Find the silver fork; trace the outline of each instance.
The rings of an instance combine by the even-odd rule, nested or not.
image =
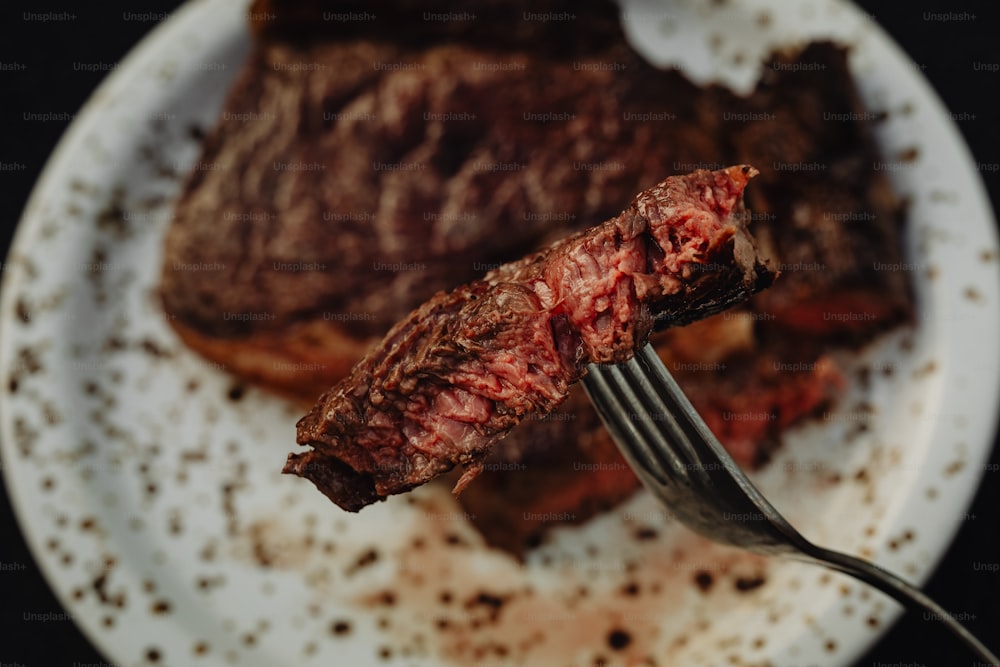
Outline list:
[[[617,365],[590,364],[583,384],[608,430],[641,482],[687,527],[715,541],[765,555],[778,555],[814,563],[849,575],[876,588],[912,610],[928,612],[956,635],[975,656],[991,665],[1000,665],[1000,660],[947,611],[914,586],[894,574],[863,559],[816,546],[802,536],[751,483],[713,435],[650,345],[646,345],[629,362]]]

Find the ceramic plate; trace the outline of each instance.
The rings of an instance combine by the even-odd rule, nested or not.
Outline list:
[[[180,180],[200,154],[196,129],[210,126],[249,46],[244,7],[226,0],[197,0],[152,33],[95,93],[56,150],[26,208],[4,276],[0,329],[3,471],[22,526],[41,568],[72,617],[116,665],[254,666],[355,665],[848,665],[899,613],[894,603],[854,582],[805,565],[768,561],[707,543],[683,530],[645,494],[583,526],[560,528],[522,563],[485,547],[447,491],[433,485],[348,516],[300,479],[279,475],[301,409],[262,391],[240,388],[226,372],[188,351],[173,333],[154,298],[163,237]],[[879,164],[910,203],[907,248],[920,311],[916,326],[895,332],[844,363],[871,381],[851,383],[837,409],[791,434],[777,458],[755,477],[765,492],[807,536],[832,547],[867,556],[919,582],[928,575],[955,533],[981,475],[993,432],[1000,374],[997,248],[994,225],[974,163],[947,113],[911,62],[869,19],[847,4],[810,1],[774,9],[764,2],[628,4],[624,15],[632,42],[655,63],[681,66],[698,80],[747,87],[768,47],[826,34],[853,45],[852,60],[868,109],[889,112],[878,128],[885,161]]]

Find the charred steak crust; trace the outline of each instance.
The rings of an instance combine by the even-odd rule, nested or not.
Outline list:
[[[587,363],[617,363],[627,360],[648,338],[655,325],[681,324],[715,314],[770,285],[775,276],[758,255],[747,228],[741,193],[756,170],[745,165],[669,178],[638,195],[621,215],[521,260],[501,266],[481,279],[449,292],[440,292],[395,326],[344,380],[325,393],[297,426],[297,441],[313,450],[290,455],[283,471],[307,478],[343,509],[354,511],[389,495],[406,491],[462,464],[466,470],[454,488],[459,491],[478,474],[490,447],[528,415],[548,414],[566,399],[570,386],[581,378]]]
[[[484,269],[538,248],[548,236],[589,227],[619,213],[634,195],[673,171],[672,162],[719,158],[712,146],[696,131],[696,109],[667,107],[671,99],[696,99],[697,89],[676,73],[659,73],[646,64],[620,39],[587,56],[547,58],[530,51],[500,51],[451,42],[418,49],[381,40],[358,40],[295,46],[282,42],[258,45],[240,74],[185,186],[165,239],[161,296],[172,321],[213,339],[241,342],[319,320],[362,340],[375,339],[435,292],[475,279]],[[677,119],[669,123],[632,123],[623,119],[651,108],[670,108]],[[625,63],[628,78],[590,66],[603,62]],[[315,63],[318,68],[298,71],[302,62]]]

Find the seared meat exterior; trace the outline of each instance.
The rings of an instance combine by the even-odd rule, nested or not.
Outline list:
[[[763,171],[746,194],[755,236],[762,251],[782,273],[782,279],[743,306],[693,324],[655,334],[651,340],[687,396],[737,462],[748,469],[765,464],[781,442],[784,431],[830,408],[842,393],[847,380],[827,350],[864,345],[880,333],[912,320],[913,303],[908,272],[884,269],[904,263],[902,207],[878,165],[882,160],[872,135],[879,117],[863,107],[848,67],[846,49],[820,42],[796,52],[772,56],[757,89],[746,98],[715,87],[699,89],[692,100],[674,99],[667,108],[698,107],[698,129],[650,146],[650,150],[677,150],[677,141],[713,144],[713,152],[703,151],[698,163],[714,160],[719,151],[729,163],[752,163]],[[558,408],[559,421],[528,421],[518,426],[488,458],[482,475],[458,499],[489,544],[520,554],[543,539],[551,525],[582,522],[626,498],[639,486],[583,396]]]
[[[754,235],[784,274],[779,288],[755,296],[751,308],[768,317],[759,329],[839,346],[864,344],[876,334],[911,320],[913,303],[908,272],[889,269],[904,263],[902,237],[903,209],[880,165],[885,164],[872,134],[879,116],[864,108],[850,72],[846,50],[827,43],[813,43],[795,55],[776,56],[752,96],[736,100],[724,93],[717,95],[710,117],[744,118],[726,131],[729,160],[757,164],[762,174],[748,195],[747,205],[755,212]],[[811,73],[795,71],[804,66],[815,68]],[[778,351],[785,341],[776,341]]]
[[[883,173],[871,129],[879,122],[859,101],[843,48],[825,42],[768,58],[755,93],[743,98],[717,86],[695,87],[679,71],[653,69],[629,48],[611,1],[586,6],[557,0],[524,4],[487,0],[471,9],[452,1],[256,0],[249,10],[255,44],[204,144],[168,231],[161,294],[170,321],[187,345],[239,377],[294,396],[308,403],[347,373],[392,325],[423,300],[573,231],[591,226],[622,210],[632,195],[670,174],[737,163],[755,164],[762,172],[747,195],[758,245],[784,274],[776,286],[753,298],[744,309],[653,336],[654,342],[688,396],[741,465],[761,464],[786,429],[836,401],[843,378],[821,351],[833,346],[859,346],[913,315],[907,273],[883,269],[902,264],[901,209]],[[518,551],[536,542],[554,520],[522,517],[571,517],[578,522],[617,503],[638,487],[586,400],[570,397],[550,419],[525,419],[486,460],[483,476],[459,498],[488,542]],[[576,17],[570,21],[529,20],[564,12]],[[210,273],[185,267],[221,267]]]
[[[308,40],[299,31],[312,13],[336,10],[303,1],[259,11],[272,16],[238,76],[183,191],[165,239],[160,293],[171,323],[187,344],[238,375],[311,401],[352,368],[365,351],[419,303],[566,234],[596,225],[621,211],[634,195],[676,171],[674,163],[721,159],[721,153],[698,127],[698,89],[677,72],[661,72],[645,63],[625,42],[613,3],[594,3],[571,22],[524,21],[525,6],[509,5],[503,19],[468,22],[419,21],[405,26],[392,24],[395,12],[368,8],[377,21],[314,21],[332,34]],[[493,39],[439,35],[459,24],[504,36]]]
[[[290,455],[284,471],[306,477],[342,508],[353,511],[382,498],[423,484],[460,464],[466,468],[455,489],[459,491],[479,473],[491,446],[529,415],[547,415],[566,399],[570,386],[581,378],[588,363],[619,363],[627,360],[655,328],[680,325],[721,312],[771,284],[775,276],[761,259],[748,232],[741,193],[756,170],[746,165],[670,178],[638,195],[621,215],[516,262],[505,264],[478,280],[450,292],[440,292],[401,322],[337,385],[330,389],[298,424],[297,439],[313,451]]]

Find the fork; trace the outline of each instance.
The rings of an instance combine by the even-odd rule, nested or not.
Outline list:
[[[975,656],[990,665],[1000,665],[1000,660],[946,610],[914,586],[894,574],[866,560],[818,546],[807,540],[780,514],[743,473],[708,428],[653,349],[648,343],[628,362],[616,365],[590,364],[583,382],[587,393],[626,460],[642,482],[685,526],[714,541],[765,555],[787,557],[816,564],[844,573],[880,590],[913,611],[928,612],[950,630]]]

